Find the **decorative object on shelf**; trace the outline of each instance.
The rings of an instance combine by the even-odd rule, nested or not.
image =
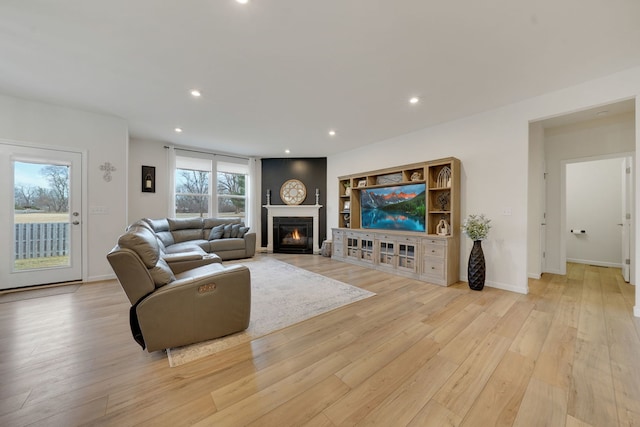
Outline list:
[[[319,194],[320,196],[319,190],[320,189],[316,188],[315,193],[315,204],[318,205],[319,203]]]
[[[448,166],[443,166],[439,173],[438,174],[436,181],[436,186],[439,188],[450,188],[451,186],[451,176],[452,172],[450,167]]]
[[[384,175],[380,175],[376,177],[376,185],[393,184],[402,182],[402,173],[400,172],[398,173],[393,173]]]
[[[446,211],[449,209],[447,209],[449,202],[450,198],[450,194],[447,192],[441,192],[437,197],[437,202],[440,206],[442,211]]]
[[[343,211],[350,211],[350,201],[345,201],[343,205]]]
[[[358,187],[366,187],[367,185],[367,181],[365,179],[358,181]]]
[[[267,189],[266,194],[266,204],[269,205],[271,204],[271,190],[269,189]]]
[[[103,177],[104,181],[109,182],[112,180],[111,172],[117,171],[116,170],[116,168],[109,162],[105,162],[104,164],[99,167],[101,171],[104,171]]]
[[[410,179],[412,181],[419,181],[423,179],[422,174],[422,173],[418,171],[415,171],[411,174]]]
[[[351,187],[349,182],[344,182],[345,192],[345,196],[350,196],[351,194]]]
[[[344,222],[346,228],[349,228],[350,224],[350,215],[349,213],[345,213],[343,216]]]
[[[306,197],[306,188],[304,184],[300,181],[296,179],[287,180],[281,187],[280,192],[281,198],[285,204],[290,205],[298,205],[302,203]]]
[[[142,166],[142,192],[155,193],[155,167],[151,166]]]
[[[486,271],[485,260],[481,244],[481,241],[486,238],[491,227],[490,222],[492,220],[486,218],[483,214],[478,215],[469,215],[465,220],[461,231],[474,242],[470,255],[468,265],[468,281],[469,287],[473,290],[482,290],[484,286]]]
[[[450,233],[450,225],[447,221],[446,219],[441,219],[438,224],[436,228],[436,234],[443,236],[449,235]]]

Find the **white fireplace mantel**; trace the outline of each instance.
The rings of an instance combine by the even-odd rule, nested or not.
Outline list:
[[[320,254],[319,239],[319,211],[322,206],[318,204],[312,205],[273,205],[269,204],[262,206],[268,210],[268,223],[267,225],[268,233],[267,252],[272,253],[273,251],[273,217],[313,217],[313,254]]]

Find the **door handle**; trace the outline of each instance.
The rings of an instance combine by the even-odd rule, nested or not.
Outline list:
[[[76,220],[71,223],[74,225],[79,225],[80,223],[80,222]]]

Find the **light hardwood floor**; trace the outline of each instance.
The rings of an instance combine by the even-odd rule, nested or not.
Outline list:
[[[529,296],[488,288],[480,292],[470,291],[464,282],[445,288],[315,256],[303,255],[274,255],[285,262],[376,292],[375,296],[207,358],[171,369],[163,352],[143,352],[130,337],[128,326],[128,301],[116,281],[81,285],[65,293],[13,301],[0,297],[0,426],[144,425],[263,426],[335,426],[358,425],[407,426],[640,426],[640,320],[633,317],[634,287],[624,283],[617,269],[570,264],[567,276],[545,274],[541,280],[531,281]]]

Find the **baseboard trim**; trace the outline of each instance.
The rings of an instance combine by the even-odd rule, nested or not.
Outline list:
[[[567,262],[569,262],[581,264],[598,266],[602,267],[617,268],[622,268],[622,263],[600,262],[602,261],[587,260],[568,258],[567,257]]]

